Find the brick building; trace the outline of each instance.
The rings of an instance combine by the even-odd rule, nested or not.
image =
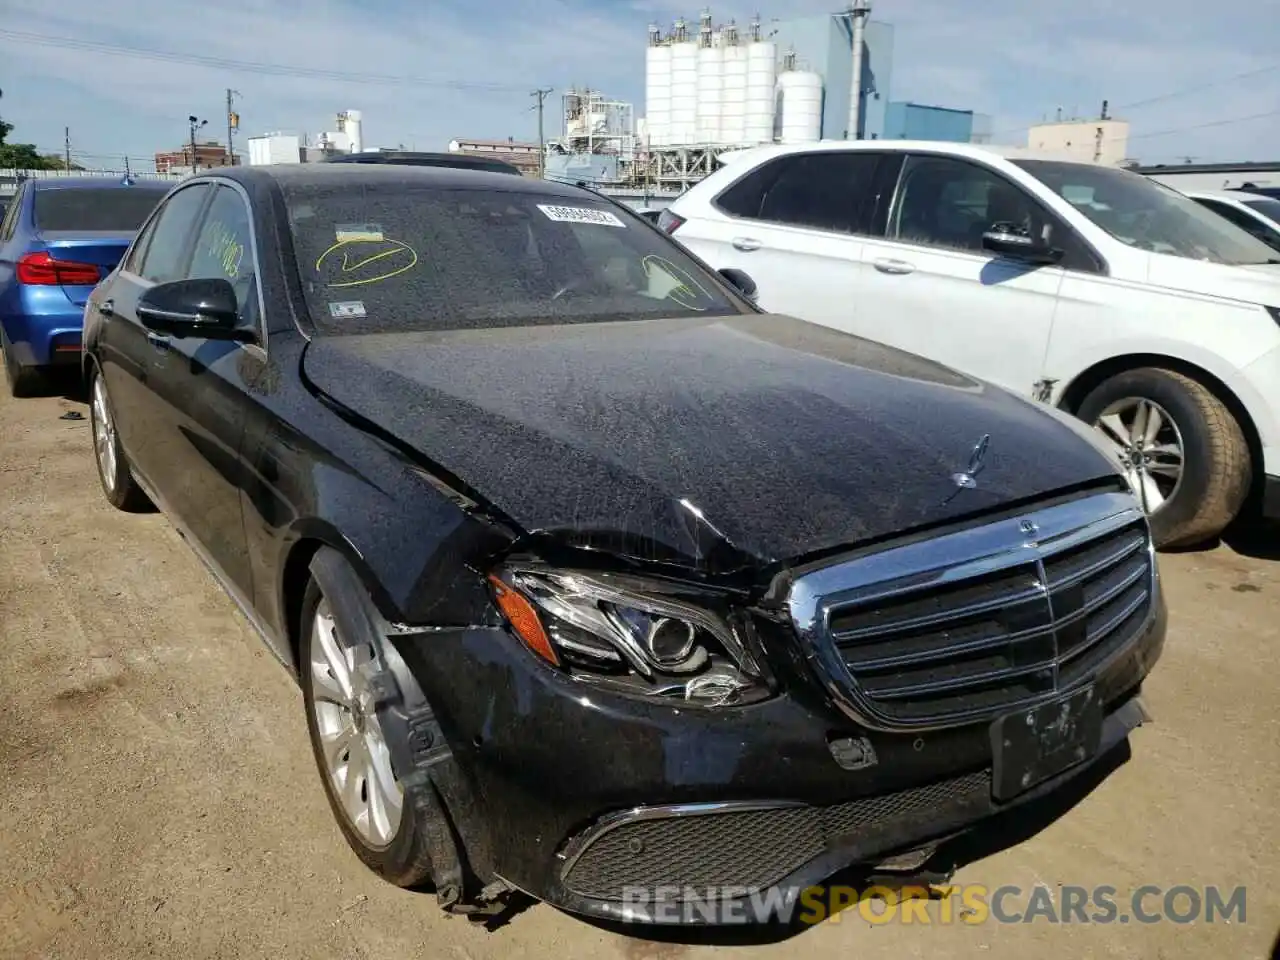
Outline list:
[[[199,169],[240,164],[239,156],[228,158],[225,145],[214,141],[195,143],[195,158]],[[179,150],[163,152],[158,152],[153,156],[157,173],[178,173],[192,170],[192,149],[190,144],[186,144]]]
[[[469,155],[504,161],[514,166],[526,176],[538,177],[539,171],[539,144],[520,142],[509,139],[504,141],[497,140],[455,139],[449,145],[450,152],[457,152]]]

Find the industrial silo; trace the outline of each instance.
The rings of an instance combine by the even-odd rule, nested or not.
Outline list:
[[[671,121],[672,87],[671,47],[663,42],[659,28],[655,24],[649,28],[649,43],[646,56],[646,127],[650,146],[660,146],[669,142]]]
[[[719,127],[719,143],[737,145],[746,143],[746,119],[747,48],[740,44],[736,26],[731,22],[721,30],[722,78],[721,116]]]
[[[669,144],[686,145],[695,142],[697,130],[698,72],[698,56],[699,48],[695,40],[690,39],[686,22],[682,18],[676,22],[671,47],[671,111]]]
[[[752,21],[751,40],[746,49],[747,55],[746,98],[745,109],[745,142],[753,144],[772,141],[773,134],[777,70],[776,55],[776,45],[772,42],[761,39],[759,18]]]
[[[713,44],[713,32],[710,12],[705,12],[702,17],[699,33],[696,122],[696,141],[703,144],[718,143],[721,139],[721,119],[723,108],[723,50]]]
[[[823,78],[815,72],[787,69],[778,75],[777,89],[778,133],[782,143],[797,143],[817,141],[821,136],[823,89]]]

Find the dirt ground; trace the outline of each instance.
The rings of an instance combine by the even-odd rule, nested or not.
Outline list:
[[[1144,698],[1155,722],[1133,734],[1133,756],[1062,818],[1025,838],[1008,824],[962,853],[957,883],[1114,886],[1121,901],[1141,884],[1248,887],[1245,923],[1124,925],[871,924],[854,912],[796,934],[630,936],[532,904],[493,930],[440,914],[432,896],[399,891],[368,874],[344,845],[323,798],[306,739],[300,694],[164,518],[116,514],[101,497],[92,461],[86,407],[61,397],[16,401],[0,395],[0,895],[0,957],[317,959],[361,958],[681,960],[712,956],[905,958],[935,956],[997,960],[1003,957],[1264,958],[1272,955],[1280,920],[1280,531],[1253,537],[1251,547],[1166,556],[1161,560],[1172,611],[1168,645]]]

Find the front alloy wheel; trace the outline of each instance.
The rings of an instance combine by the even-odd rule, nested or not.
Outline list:
[[[339,639],[335,620],[326,600],[321,600],[315,614],[310,639],[309,667],[311,671],[313,720],[331,789],[351,827],[372,850],[387,848],[398,832],[404,805],[404,790],[392,771],[390,753],[361,667],[373,660],[373,651],[367,644],[347,645]]]
[[[1182,479],[1185,454],[1182,435],[1175,420],[1160,404],[1147,398],[1127,397],[1111,403],[1095,421],[1094,426],[1108,441],[1127,480],[1149,516],[1161,510],[1178,492]]]
[[[1153,537],[1157,547],[1183,547],[1199,544],[1218,536],[1240,511],[1250,487],[1252,474],[1251,451],[1240,423],[1222,398],[1202,382],[1175,370],[1151,367],[1123,371],[1095,386],[1081,402],[1075,413],[1102,436],[1148,516]]]

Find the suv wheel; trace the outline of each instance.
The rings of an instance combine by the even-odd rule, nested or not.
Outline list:
[[[1216,537],[1235,518],[1248,493],[1251,475],[1250,453],[1242,429],[1225,405],[1202,383],[1173,371],[1157,368],[1145,368],[1123,372],[1099,385],[1083,400],[1076,415],[1096,428],[1114,450],[1118,462],[1149,517],[1157,547],[1191,546]]]
[[[105,380],[95,366],[90,376],[90,419],[96,465],[102,488],[107,500],[117,509],[127,512],[144,512],[152,509],[152,504],[135,479],[118,437],[115,417],[108,394]]]

